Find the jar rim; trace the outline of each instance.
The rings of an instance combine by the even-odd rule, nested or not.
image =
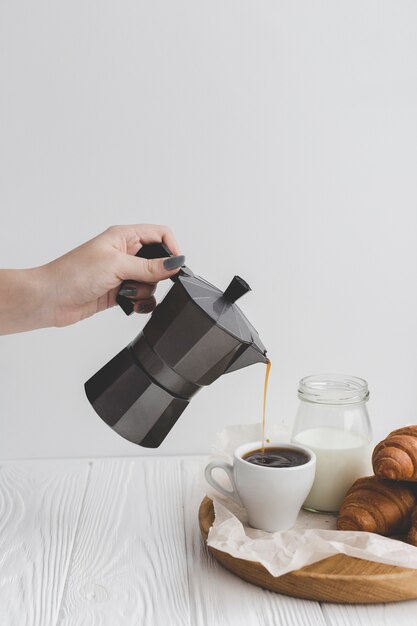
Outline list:
[[[340,374],[322,374],[320,375],[312,375],[302,378],[299,383],[298,398],[305,401],[322,404],[350,404],[366,402],[369,398],[369,392],[367,380],[355,376]]]

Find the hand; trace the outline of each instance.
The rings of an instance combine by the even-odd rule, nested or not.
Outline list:
[[[154,294],[157,282],[176,274],[185,260],[173,235],[166,226],[145,225],[113,226],[101,234],[61,257],[41,267],[28,270],[0,270],[0,333],[15,332],[48,326],[64,326],[74,323],[115,305],[121,282],[127,280],[122,293],[132,300],[136,312],[150,312],[156,305]],[[168,259],[144,259],[134,256],[143,245],[149,243],[164,243],[174,255]],[[18,294],[25,290],[25,297],[19,299]]]

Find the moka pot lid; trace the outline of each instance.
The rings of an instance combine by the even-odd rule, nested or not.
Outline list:
[[[240,276],[235,276],[224,292],[204,279],[193,274],[187,267],[183,267],[175,278],[175,282],[179,282],[188,294],[191,300],[211,318],[220,327],[243,343],[253,344],[261,353],[266,353],[266,349],[261,341],[257,332],[237,305],[235,301],[250,290],[249,286]]]

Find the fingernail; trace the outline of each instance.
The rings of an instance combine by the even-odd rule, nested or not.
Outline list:
[[[183,255],[180,255],[176,256],[170,257],[164,260],[163,265],[166,270],[171,270],[176,269],[184,265],[185,260],[185,256]]]
[[[143,313],[148,312],[148,309],[146,305],[142,303],[139,303],[138,306],[138,311],[139,313]]]
[[[127,297],[132,297],[136,295],[137,291],[135,288],[121,288],[118,293],[119,293],[119,295]]]

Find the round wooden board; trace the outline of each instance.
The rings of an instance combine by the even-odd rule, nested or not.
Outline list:
[[[370,603],[393,602],[417,598],[417,570],[387,565],[354,558],[342,554],[336,555],[279,577],[274,577],[259,563],[235,558],[226,553],[208,546],[210,553],[226,568],[241,578],[256,585],[272,591],[292,596],[311,600],[342,603]],[[212,500],[206,496],[199,507],[199,523],[202,536],[207,542],[208,532],[214,521],[214,509]]]

